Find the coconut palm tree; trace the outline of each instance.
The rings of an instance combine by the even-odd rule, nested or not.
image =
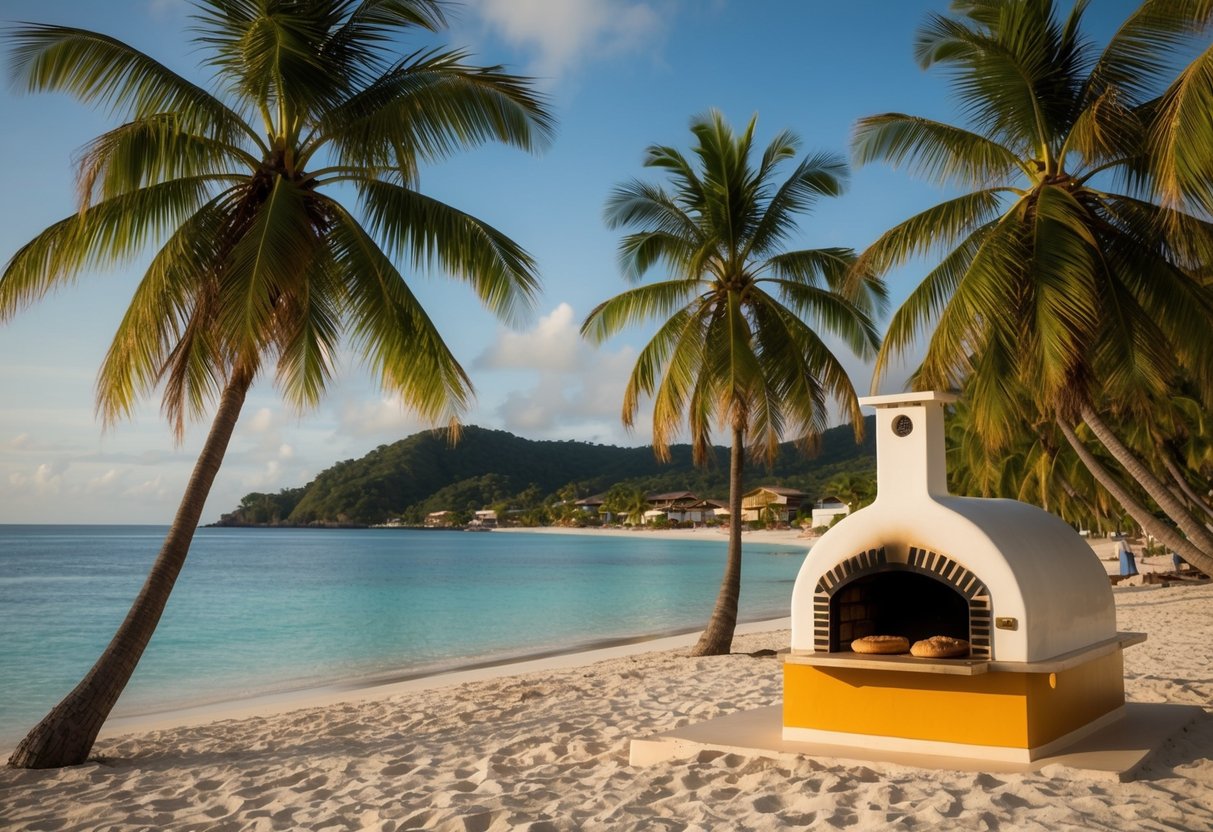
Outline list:
[[[460,51],[430,50],[397,57],[392,40],[414,29],[438,30],[445,21],[436,0],[207,0],[197,3],[195,39],[216,78],[212,94],[123,42],[102,34],[62,26],[22,25],[9,32],[15,81],[29,91],[59,91],[118,113],[125,122],[86,145],[80,158],[78,210],[36,236],[10,259],[0,277],[0,321],[97,264],[123,263],[152,245],[158,246],[103,361],[97,385],[98,410],[107,425],[130,413],[139,397],[163,385],[163,409],[179,438],[187,421],[217,401],[213,422],[164,545],[125,621],[86,678],[17,746],[9,765],[47,768],[82,762],[150,639],[180,569],[247,392],[257,377],[270,371],[288,403],[302,409],[320,400],[344,333],[382,384],[425,419],[452,424],[472,396],[470,381],[417,301],[397,265],[436,264],[468,283],[491,310],[507,317],[527,311],[538,285],[533,263],[521,248],[492,226],[418,191],[420,166],[488,140],[534,150],[550,133],[550,116],[525,79],[469,64]]]
[[[1124,506],[1145,529],[1204,568],[1213,568],[1213,536],[1116,436],[1109,423],[1145,413],[1184,374],[1207,404],[1213,403],[1213,292],[1199,276],[1213,260],[1213,224],[1157,199],[1151,168],[1151,132],[1174,49],[1199,33],[1202,22],[1189,0],[1153,0],[1129,17],[1098,54],[1080,31],[1086,2],[1076,2],[1067,17],[1060,16],[1052,0],[966,0],[950,15],[930,15],[914,46],[921,66],[945,66],[972,127],[961,127],[896,112],[864,118],[855,129],[854,152],[858,165],[880,160],[906,166],[962,193],[903,222],[881,236],[860,258],[860,267],[879,273],[927,253],[942,257],[892,317],[877,363],[877,376],[933,325],[914,384],[921,388],[954,388],[971,378],[975,427],[986,441],[1001,447],[1022,424],[1016,402],[1022,388],[1043,417],[1058,421],[1067,442],[1078,441],[1073,425],[1082,420],[1130,478],[1180,527],[1176,532],[1138,503]],[[1106,480],[1111,472],[1096,461],[1092,473],[1119,500],[1131,490]]]
[[[876,482],[873,474],[865,473],[846,472],[838,474],[831,478],[823,488],[823,493],[836,497],[848,506],[849,511],[853,513],[869,504],[876,498]]]
[[[840,194],[846,169],[841,158],[820,153],[802,160],[782,182],[775,180],[778,165],[795,157],[799,140],[787,131],[775,136],[755,165],[751,159],[756,118],[739,135],[714,111],[691,120],[696,165],[674,147],[649,146],[643,163],[668,175],[674,190],[637,180],[618,186],[607,201],[606,218],[609,227],[637,229],[623,238],[618,251],[625,278],[636,285],[655,267],[669,271],[666,279],[636,286],[595,307],[582,325],[582,334],[598,343],[628,326],[654,318],[663,321],[639,355],[625,390],[621,419],[631,428],[643,397],[653,396],[653,445],[659,458],[668,459],[670,442],[684,421],[688,424],[695,462],[703,464],[711,455],[711,429],[715,423],[731,430],[728,560],[719,596],[707,627],[694,649],[695,656],[729,652],[740,590],[743,452],[748,444],[755,455],[771,461],[785,434],[810,442],[827,426],[829,399],[838,403],[861,435],[863,423],[853,387],[840,361],[813,326],[840,339],[859,355],[870,355],[879,341],[869,315],[884,298],[881,284],[851,271],[853,252],[842,248],[783,250],[796,231],[796,215],[806,212],[820,197]]]

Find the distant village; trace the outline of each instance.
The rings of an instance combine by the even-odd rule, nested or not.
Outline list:
[[[689,491],[645,494],[644,499],[628,509],[610,508],[607,493],[567,502],[562,516],[553,519],[555,525],[593,526],[674,527],[727,526],[730,520],[728,501],[701,497]],[[795,489],[776,486],[761,486],[743,494],[741,521],[747,525],[774,528],[784,528],[797,525],[822,531],[851,512],[851,505],[832,495],[810,502],[806,493]],[[462,528],[472,530],[489,530],[500,527],[526,525],[520,518],[521,512],[484,508],[470,514],[453,510],[439,510],[426,514],[424,524],[428,528]],[[401,518],[393,518],[380,527],[404,527],[406,523]]]

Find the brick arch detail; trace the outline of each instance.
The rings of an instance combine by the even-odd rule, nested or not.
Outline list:
[[[814,599],[814,652],[828,652],[830,647],[830,601],[833,594],[857,578],[880,571],[906,570],[928,575],[950,586],[968,601],[971,657],[988,659],[992,657],[991,618],[992,605],[988,588],[975,574],[953,559],[923,547],[910,547],[907,563],[889,563],[884,546],[862,551],[838,564],[821,576],[815,588]]]

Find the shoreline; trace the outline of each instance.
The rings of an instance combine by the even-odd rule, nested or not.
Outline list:
[[[332,707],[347,704],[377,702],[405,693],[421,692],[521,675],[582,667],[604,661],[627,658],[652,652],[686,649],[694,645],[703,627],[691,629],[608,639],[521,654],[479,660],[443,669],[388,672],[253,695],[114,716],[105,722],[97,741],[119,739],[130,735],[253,718],[266,718],[306,709]],[[789,616],[738,621],[735,633],[738,637],[790,629]],[[0,754],[7,758],[21,737],[0,744]]]
[[[517,534],[537,534],[600,537],[604,536],[634,539],[649,539],[716,542],[727,543],[727,530],[719,527],[706,527],[687,529],[612,528],[590,527],[582,528],[549,526],[528,528],[513,527],[492,529],[492,533]],[[742,543],[756,543],[801,546],[808,549],[819,537],[807,535],[798,528],[773,530],[742,530]]]

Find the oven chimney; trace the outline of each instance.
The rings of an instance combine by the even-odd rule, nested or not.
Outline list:
[[[948,496],[946,455],[944,433],[944,406],[957,400],[957,394],[938,392],[918,392],[864,397],[859,399],[860,405],[876,407],[875,427],[877,440],[877,502],[904,502],[926,497]]]

